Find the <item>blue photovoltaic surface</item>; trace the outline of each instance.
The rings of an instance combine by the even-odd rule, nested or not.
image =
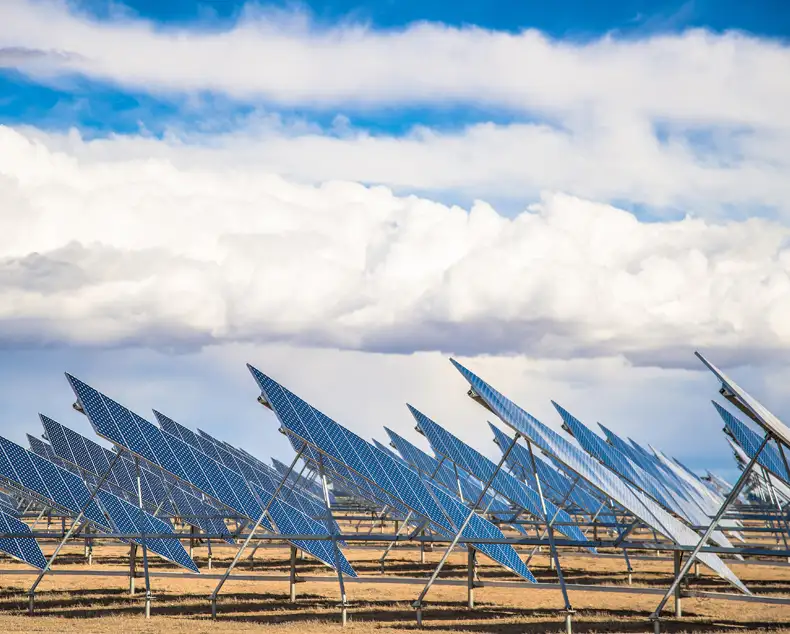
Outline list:
[[[61,466],[82,476],[89,484],[108,474],[102,487],[132,503],[137,503],[136,469],[133,459],[127,455],[122,455],[117,461],[115,453],[90,440],[44,415],[39,415],[48,439],[52,442],[51,450],[58,459]],[[155,510],[163,500],[162,510],[165,514],[171,515],[171,505],[164,499],[167,495],[161,481],[161,475],[141,466],[141,491],[145,508]]]
[[[616,517],[608,509],[603,501],[594,497],[579,486],[579,479],[572,480],[548,465],[539,456],[535,455],[535,466],[544,489],[544,493],[550,493],[556,503],[560,504],[564,500],[572,502],[591,518],[596,517],[607,523],[617,523]],[[531,458],[527,449],[522,444],[517,443],[511,452],[510,459],[519,467],[519,471],[529,483],[533,481]],[[503,453],[510,445],[513,439],[492,424],[488,423],[494,433],[495,442]]]
[[[582,448],[630,485],[647,494],[667,510],[674,513],[691,525],[707,525],[711,518],[698,506],[683,498],[669,494],[660,482],[654,481],[652,477],[638,467],[632,466],[627,457],[599,437],[566,410],[552,401],[566,426],[576,438]],[[714,531],[710,538],[716,543],[724,547],[732,547],[731,541],[720,531]]]
[[[131,534],[139,533],[144,536],[148,534],[175,534],[171,525],[147,513],[141,509],[101,489],[97,494],[97,498],[110,517],[117,532]],[[147,549],[185,568],[197,573],[199,570],[178,539],[145,537],[144,539],[134,539],[137,543],[145,545]]]
[[[210,445],[219,461],[230,469],[242,475],[249,484],[258,486],[269,492],[267,500],[276,489],[282,479],[273,468],[258,461],[250,459],[239,452],[233,450],[231,446],[203,432],[200,436],[193,433],[187,428],[157,412],[155,413],[160,423],[165,419],[169,421],[168,425],[177,427],[182,438],[193,447],[205,446]],[[277,496],[309,518],[323,517],[326,513],[323,499],[319,500],[304,491],[298,486],[283,486]],[[332,519],[332,524],[337,534],[341,532],[338,524]]]
[[[20,534],[27,533],[31,534],[31,538],[20,538],[0,537],[0,550],[5,553],[23,562],[42,570],[46,567],[46,561],[40,548],[33,536],[29,526],[15,517],[9,514],[3,509],[0,513],[0,534]]]
[[[756,454],[764,438],[748,427],[744,423],[733,416],[726,410],[714,402],[715,407],[725,424],[725,428],[747,455],[750,460]],[[763,449],[756,461],[775,476],[786,483],[790,484],[790,476],[778,451],[770,442]]]
[[[178,437],[168,433],[72,376],[67,374],[68,379],[84,411],[97,434],[140,457],[201,491],[242,516],[257,522],[263,510],[243,476],[211,458],[200,450],[192,447]],[[302,549],[333,568],[333,559],[327,561],[323,556],[321,542],[311,541]],[[353,570],[341,552],[341,565],[346,569]],[[271,524],[264,519],[263,524],[271,530]]]
[[[640,491],[631,488],[610,471],[601,467],[597,461],[523,410],[469,370],[453,360],[453,364],[470,384],[472,389],[502,421],[524,435],[544,452],[551,455],[648,525],[681,545],[696,546],[700,538],[699,534],[668,513]],[[746,594],[751,594],[737,576],[713,553],[699,553],[698,559]]]
[[[770,432],[779,441],[783,443],[786,447],[790,447],[790,429],[766,408],[739,386],[731,379],[699,353],[695,353],[700,360],[710,369],[728,391],[737,396],[742,405],[752,413],[756,420],[765,430]]]
[[[523,482],[501,469],[497,472],[496,464],[460,440],[413,407],[407,406],[417,422],[419,430],[424,433],[436,453],[442,455],[483,482],[487,482],[493,477],[491,487],[516,505],[522,508],[539,520],[545,520],[539,493]],[[573,540],[588,541],[577,525],[573,525],[574,519],[543,496],[549,521],[556,516],[556,521],[572,525],[559,525],[554,529]]]
[[[463,501],[471,503],[477,500],[483,487],[466,474],[463,470],[457,473],[445,460],[441,461],[427,454],[404,438],[386,427],[384,428],[390,438],[392,444],[407,464],[412,468],[430,477],[437,483],[443,486],[455,496],[458,492],[459,485]],[[488,508],[490,513],[498,515],[507,515],[512,517],[513,511],[506,501],[497,499],[487,491],[480,505],[482,509]]]
[[[639,474],[627,458],[615,448],[608,444],[553,400],[552,403],[562,418],[564,426],[584,450],[623,479],[638,487],[667,509],[682,515],[682,510],[651,482]]]
[[[66,513],[76,515],[86,504],[85,517],[106,530],[111,528],[94,500],[89,503],[90,493],[81,478],[37,455],[0,436],[0,477],[8,481],[13,488],[20,488],[36,496],[48,506],[54,506]]]
[[[371,444],[346,429],[253,367],[248,366],[260,389],[284,428],[325,455],[344,464],[373,484],[401,500],[406,507],[430,521],[439,529],[446,531],[460,527],[470,510],[459,500],[447,494],[437,485],[423,480],[417,473],[378,450]],[[511,545],[475,544],[475,548],[526,579],[535,580]],[[479,515],[474,514],[461,535],[467,539],[489,536],[503,538],[501,531]]]
[[[112,526],[100,509],[95,499],[90,501],[91,494],[84,482],[76,475],[31,452],[30,452],[0,436],[0,475],[13,484],[38,495],[47,504],[61,509],[67,514],[77,516],[84,507],[86,518],[104,531],[109,532]],[[151,551],[182,566],[183,557],[173,558],[172,553],[183,548],[177,540],[167,540],[178,545],[169,545],[163,550],[157,542],[148,546]],[[117,500],[121,504],[129,505],[107,491],[99,491],[100,499]],[[102,505],[114,524],[117,519],[108,507]],[[158,532],[172,532],[172,528],[167,524],[167,529]],[[140,510],[141,515],[154,519],[144,511]],[[193,570],[194,564],[190,558],[191,566],[186,566]],[[133,529],[130,533],[141,532]],[[189,557],[184,550],[184,556]]]

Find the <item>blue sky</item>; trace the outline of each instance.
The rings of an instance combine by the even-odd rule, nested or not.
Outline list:
[[[269,370],[355,430],[370,436],[371,418],[414,439],[403,403],[409,400],[478,448],[493,452],[478,412],[465,401],[445,358],[458,354],[550,423],[558,423],[548,400],[554,397],[591,424],[600,419],[615,431],[675,452],[689,464],[732,474],[732,461],[707,397],[714,395],[691,354],[697,346],[742,377],[780,413],[788,410],[782,361],[790,349],[790,114],[790,8],[779,0],[659,2],[337,2],[289,3],[13,0],[0,4],[0,204],[5,229],[0,239],[0,344],[6,352],[0,365],[10,436],[20,441],[38,410],[74,422],[62,372],[68,370],[146,414],[154,407],[185,423],[287,459],[288,446],[256,404],[244,362]],[[684,442],[691,420],[700,442]]]

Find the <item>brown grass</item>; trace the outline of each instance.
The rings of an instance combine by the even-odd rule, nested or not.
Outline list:
[[[25,592],[34,579],[30,576],[0,575],[0,628],[6,631],[155,632],[244,632],[264,628],[283,633],[341,631],[337,606],[339,596],[337,583],[299,583],[297,604],[288,603],[288,582],[228,581],[220,597],[217,622],[211,621],[208,597],[217,580],[152,578],[154,598],[151,621],[143,620],[143,592],[129,596],[127,577],[49,576],[40,584],[35,617],[26,616],[27,599]],[[560,631],[562,600],[559,591],[516,588],[477,588],[475,610],[467,609],[465,587],[434,587],[427,598],[424,629],[436,632],[503,633]],[[718,600],[683,598],[683,618],[678,622],[671,617],[672,601],[668,604],[662,631],[782,631],[790,622],[790,607]],[[414,610],[410,606],[422,587],[414,585],[353,584],[347,584],[350,623],[344,631],[365,632],[372,630],[403,632],[416,630]],[[574,627],[575,632],[652,631],[647,618],[660,598],[653,596],[573,591],[570,598],[576,611]],[[626,584],[623,560],[584,557],[569,553],[561,558],[568,583],[608,585]],[[735,570],[755,593],[790,596],[790,568],[740,565]],[[437,563],[442,550],[426,553],[426,565],[420,565],[418,551],[403,548],[391,552],[385,574],[389,576],[426,577]],[[260,549],[253,565],[245,559],[239,573],[287,575],[289,550],[286,546]],[[671,581],[672,561],[633,561],[635,586],[666,588]],[[92,570],[128,570],[128,549],[109,545],[95,547]],[[377,575],[380,550],[350,548],[345,551],[360,575]],[[65,547],[55,569],[87,570],[81,546]],[[701,577],[689,579],[690,589],[728,591],[727,585],[700,567]],[[481,580],[514,579],[498,566],[481,556],[479,572]],[[453,553],[442,577],[465,578],[466,553]],[[539,553],[529,566],[541,581],[557,581],[545,555]],[[298,572],[305,575],[330,575],[331,571],[311,560],[297,561]],[[235,552],[229,547],[214,550],[215,573],[223,570]],[[152,558],[151,571],[177,570],[156,558]],[[195,549],[197,563],[206,572],[206,548]],[[21,570],[26,567],[3,558],[0,568]],[[144,587],[143,579],[137,579],[138,591]],[[45,544],[45,555],[55,547]]]

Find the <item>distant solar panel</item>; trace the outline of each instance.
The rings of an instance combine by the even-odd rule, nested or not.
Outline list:
[[[30,534],[31,538],[19,537],[0,537],[0,551],[43,571],[46,565],[46,560],[28,525],[8,513],[3,508],[0,512],[0,534]]]
[[[145,460],[198,489],[240,515],[255,521],[262,515],[263,510],[243,476],[209,457],[199,449],[192,447],[178,437],[168,433],[72,376],[66,374],[83,410],[97,433],[111,442],[130,451]],[[310,541],[302,549],[334,568],[334,563],[323,559],[322,542]],[[341,552],[341,564],[354,572]],[[263,524],[271,530],[271,524],[264,519]]]
[[[493,462],[466,444],[413,407],[407,406],[417,422],[419,430],[425,434],[434,450],[483,482],[487,482],[492,479],[491,487],[516,505],[524,509],[539,521],[544,519],[539,493],[501,468],[498,472]],[[574,523],[573,518],[544,497],[548,519],[556,518],[559,523],[555,529],[573,540],[587,541],[586,537]]]
[[[558,505],[563,500],[574,502],[590,519],[594,517],[599,518],[601,522],[613,523],[617,521],[604,502],[588,493],[575,482],[545,463],[539,456],[535,455],[535,466],[544,488],[544,494],[549,494]],[[530,482],[534,481],[531,471],[531,458],[527,449],[520,444],[516,444],[513,448],[509,457],[518,468],[517,472],[522,474],[522,478]],[[495,442],[503,453],[510,445],[513,439],[489,422],[490,427],[494,433]]]
[[[594,459],[533,417],[453,359],[454,365],[469,383],[474,393],[504,422],[526,436],[541,449],[563,463],[570,469],[617,502],[649,526],[680,544],[695,547],[701,538],[697,533],[668,513],[642,493],[632,489],[611,472],[601,467]],[[699,553],[698,558],[725,579],[745,593],[751,594],[737,576],[713,553]]]
[[[259,387],[285,430],[305,442],[328,458],[344,464],[373,484],[401,500],[406,507],[430,521],[443,531],[459,528],[469,511],[463,503],[447,494],[439,486],[424,480],[414,471],[399,463],[358,436],[352,433],[253,367],[248,366]],[[535,579],[510,545],[475,544],[475,548],[524,578],[532,581]],[[503,537],[501,531],[482,517],[474,514],[462,534],[465,539],[487,536]]]

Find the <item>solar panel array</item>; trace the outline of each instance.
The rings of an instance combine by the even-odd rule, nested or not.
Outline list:
[[[591,519],[594,517],[599,518],[602,522],[615,523],[617,518],[611,514],[605,501],[590,494],[581,486],[578,478],[573,480],[544,462],[539,455],[534,455],[535,465],[545,494],[558,504],[569,501],[574,503],[584,513]],[[521,444],[517,442],[510,454],[509,459],[514,466],[519,467],[514,471],[530,483],[534,483],[534,476],[532,472],[531,457],[527,449]],[[495,442],[503,452],[510,446],[512,439],[493,424],[489,424],[494,434]]]
[[[567,427],[583,449],[621,478],[625,484],[635,487],[652,498],[667,510],[674,513],[692,525],[706,525],[710,519],[701,508],[681,494],[673,495],[666,490],[661,482],[653,479],[650,475],[631,463],[627,457],[614,447],[608,444],[562,407],[552,401]],[[733,546],[721,531],[714,531],[710,538],[721,546],[728,547]]]
[[[516,505],[522,508],[539,520],[543,520],[544,516],[539,493],[502,469],[498,470],[493,462],[463,442],[413,407],[408,407],[417,422],[418,429],[426,436],[435,452],[446,457],[469,473],[484,482],[492,480],[491,487]],[[548,520],[554,518],[561,523],[568,523],[568,525],[558,524],[556,530],[573,540],[586,541],[586,537],[574,523],[574,519],[547,499],[544,498]]]
[[[248,485],[244,477],[176,436],[170,434],[74,377],[66,374],[82,408],[97,434],[140,457],[211,497],[236,513],[256,522],[265,510]],[[334,567],[334,557],[331,544],[316,540],[299,547],[329,566]],[[341,570],[351,576],[357,575],[341,552],[340,559]],[[269,530],[274,529],[264,517],[263,523]]]
[[[286,430],[336,462],[344,464],[371,483],[402,501],[410,510],[429,520],[440,530],[449,531],[461,527],[470,510],[459,500],[444,492],[442,488],[421,478],[417,473],[380,451],[374,446],[346,429],[255,368],[249,367],[265,398]],[[475,544],[475,548],[524,578],[534,582],[534,577],[510,545]],[[474,513],[462,534],[465,539],[484,538],[503,538],[502,532],[487,520]]]
[[[681,545],[696,546],[700,538],[699,534],[668,513],[640,491],[635,491],[610,471],[605,469],[593,458],[530,415],[462,365],[453,360],[454,365],[469,383],[474,391],[501,420],[530,439],[532,443],[564,464],[649,526]],[[713,553],[700,553],[697,558],[743,592],[750,594],[748,590],[736,575]]]
[[[11,487],[22,489],[25,494],[38,498],[46,505],[58,508],[66,515],[76,517],[84,509],[84,516],[101,530],[108,532],[115,530],[119,532],[140,533],[146,531],[147,522],[156,519],[141,510],[134,516],[139,523],[130,531],[120,530],[119,525],[127,526],[126,515],[115,515],[114,511],[133,506],[108,492],[100,491],[101,498],[91,500],[91,493],[83,481],[76,475],[0,436],[0,477]],[[198,569],[176,538],[156,540],[145,544],[150,550],[167,559],[194,571]],[[172,526],[163,522],[158,533],[173,533]],[[97,500],[107,501],[101,509]]]

